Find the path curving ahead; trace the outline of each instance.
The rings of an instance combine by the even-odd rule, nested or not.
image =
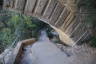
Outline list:
[[[59,49],[56,45],[51,42],[47,36],[46,31],[41,31],[41,34],[38,41],[31,46],[31,45],[26,47],[25,50],[24,54],[22,58],[22,60],[20,64],[96,64],[95,60],[96,58],[96,53],[93,52],[93,54],[89,54],[90,50],[93,50],[91,49],[87,51],[86,48],[81,48],[83,49],[79,48],[81,49],[77,48],[79,49],[75,48],[77,49],[73,48],[70,48],[72,50],[73,49],[72,55],[71,56],[67,56],[65,52],[67,51],[64,51],[64,52]],[[64,47],[64,49],[68,50],[69,49],[68,47]],[[70,49],[68,53],[72,52],[70,51]]]
[[[34,44],[31,46],[27,46],[25,49],[24,55],[23,55],[22,59],[21,64],[64,64],[66,61],[63,60],[66,58],[68,57],[62,52],[60,52],[62,51],[58,48],[52,43],[51,42],[47,36],[46,32],[45,31],[41,31],[41,34],[38,41]]]

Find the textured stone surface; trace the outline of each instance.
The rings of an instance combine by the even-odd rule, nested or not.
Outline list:
[[[48,19],[52,13],[56,5],[57,1],[58,0],[49,0],[49,2],[45,11],[43,16]]]
[[[31,14],[34,8],[37,1],[38,0],[27,0],[25,11],[26,14],[29,15],[33,15]]]
[[[40,15],[38,16],[42,15],[43,12],[42,12],[44,9],[48,1],[49,0],[38,0],[38,2],[36,6],[35,13],[34,11],[35,15]]]
[[[64,6],[63,6],[58,2],[50,18],[50,22],[49,23],[53,25],[54,25],[56,21],[57,21],[63,10]]]
[[[20,11],[24,11],[23,10],[25,7],[24,3],[25,4],[26,3],[25,0],[16,0],[15,8]]]
[[[66,19],[70,12],[68,11],[66,7],[65,7],[61,15],[55,24],[57,28],[58,27],[61,27],[64,23]]]

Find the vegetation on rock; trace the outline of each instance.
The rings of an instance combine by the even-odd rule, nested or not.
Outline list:
[[[0,53],[7,47],[11,45],[16,39],[17,41],[15,42],[19,42],[18,41],[30,38],[35,37],[36,39],[39,35],[39,31],[47,26],[46,25],[46,24],[35,18],[28,16],[23,15],[18,13],[7,11],[0,11],[1,15],[2,14],[4,13],[5,15],[0,16]]]

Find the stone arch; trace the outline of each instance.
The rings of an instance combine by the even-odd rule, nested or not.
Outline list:
[[[36,17],[41,20],[48,24],[58,32],[60,36],[60,39],[65,43],[71,46],[75,45],[77,42],[81,41],[85,38],[87,38],[84,36],[88,35],[87,36],[91,35],[88,33],[88,30],[86,30],[86,27],[83,21],[85,18],[85,16],[83,19],[82,14],[80,17],[79,13],[77,13],[76,9],[76,5],[75,0],[70,1],[72,0],[26,0],[26,4],[25,5],[25,0],[15,0],[14,7],[10,7],[9,10],[11,9],[11,10],[19,12],[24,14],[30,16]],[[12,5],[12,3],[9,4]],[[82,18],[83,20],[81,20]]]

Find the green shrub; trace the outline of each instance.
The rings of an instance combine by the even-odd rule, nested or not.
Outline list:
[[[41,28],[42,29],[46,28],[46,24],[37,19],[33,17],[23,15],[18,13],[12,12],[8,11],[10,12],[7,11],[8,14],[11,14],[8,16],[1,16],[0,19],[1,23],[0,21],[0,30],[1,28],[0,33],[0,51],[4,50],[4,49],[12,44],[17,37],[18,37],[17,41],[15,42],[22,40],[34,37],[37,38],[38,38]],[[0,10],[0,13],[5,13],[7,12],[6,11],[2,11],[2,12]],[[5,24],[7,25],[5,28]],[[4,23],[2,22],[6,22]]]

